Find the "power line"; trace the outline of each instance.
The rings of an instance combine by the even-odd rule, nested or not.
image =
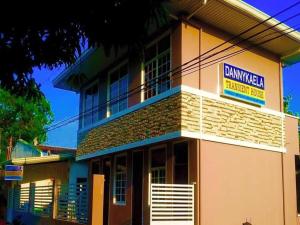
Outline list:
[[[294,32],[299,29],[300,29],[300,24],[297,24],[295,29],[290,27],[284,30],[284,31],[291,30],[286,33],[281,33],[283,34],[271,38],[256,44],[253,44],[245,48],[241,49],[237,51],[221,57],[220,58],[209,61],[203,64],[204,65],[210,64],[210,63],[223,61],[223,60],[234,56],[242,53],[251,49],[262,45],[268,42],[272,41],[288,34]],[[198,65],[193,67],[192,67],[185,71],[183,72],[189,71],[193,69],[195,69],[199,67]],[[271,34],[266,35],[259,39],[262,39],[266,37],[275,34],[273,33]],[[200,69],[203,69],[207,67],[211,65],[209,65],[207,66]],[[194,70],[193,72],[189,72],[191,73],[195,72]]]
[[[293,29],[293,30],[288,32],[264,41],[258,44],[253,45],[244,49],[239,50],[230,54],[214,60],[207,62],[206,64],[210,63],[210,64],[204,67],[199,68],[198,65],[196,69],[192,71],[187,74],[184,74],[179,77],[174,78],[176,79],[188,75],[192,73],[213,65],[219,62],[225,60],[223,59],[229,58],[242,53],[251,49],[259,46],[268,42],[279,38],[290,33],[294,32],[297,29]],[[61,124],[50,129],[47,131],[51,131],[53,130],[69,124],[79,119],[80,117],[80,115],[79,115],[74,118],[70,120],[65,123]],[[298,30],[300,27],[297,27]]]
[[[255,44],[251,46],[246,48],[222,57],[208,62],[204,64],[203,65],[211,63],[211,64],[205,67],[204,68],[208,67],[213,65],[220,61],[225,60],[223,59],[229,58],[241,53],[249,50],[255,47],[259,46],[268,42],[276,39],[286,35],[295,31],[295,29],[291,30],[293,31],[288,32],[262,42],[258,44]],[[61,127],[73,122],[77,120],[82,116],[87,114],[89,113],[85,111],[85,112],[66,120],[52,126],[48,128],[48,131],[50,131]],[[180,76],[172,79],[172,81],[173,81],[179,78],[187,75],[191,73],[199,70],[203,68],[199,68],[199,66],[194,66],[196,67],[189,68],[189,70],[196,68],[197,69],[187,74],[183,74]],[[139,92],[134,92],[132,93],[128,96],[123,97],[123,99],[124,99],[134,94],[141,93],[141,91],[146,88],[145,86],[140,90],[137,91]],[[99,111],[102,107],[98,106],[94,108],[98,108]],[[88,111],[92,111],[90,113],[94,112],[94,111],[93,107],[92,109]],[[107,107],[107,104],[104,104],[104,107]],[[153,83],[149,85],[153,85]],[[187,71],[182,71],[184,72],[188,71],[186,70]],[[291,29],[293,28],[288,28]],[[211,62],[216,62],[214,63]],[[157,80],[156,83],[158,82]]]
[[[47,128],[47,132],[58,128],[67,124],[75,121],[81,117],[81,116],[86,115],[89,111],[85,111],[75,116],[63,121],[57,123]],[[150,85],[148,84],[145,88],[145,85],[142,85],[135,88],[127,92],[132,94],[128,95],[127,95],[123,97],[124,99],[134,94],[141,93],[141,91],[149,86],[153,85],[155,83],[150,83]],[[263,31],[258,32],[256,35],[251,35],[248,39],[252,38],[272,28],[281,24],[285,21],[292,19],[299,15],[299,13],[292,16],[290,17],[281,22],[279,22],[271,27],[268,28]],[[258,46],[273,40],[280,37],[288,34],[295,31],[294,29],[293,31],[286,33],[284,33],[278,37],[272,38],[272,40],[268,40],[263,42],[264,43],[259,43],[259,45],[254,45],[250,48],[249,47],[243,51],[243,52],[250,49],[253,47]],[[180,72],[185,72],[194,68],[196,67],[190,67],[201,62],[200,61],[185,68],[180,70],[175,73],[171,75],[173,75],[177,73]],[[239,41],[239,42],[218,52],[219,55],[220,53],[228,50],[236,45],[241,43],[243,41]],[[112,99],[103,104],[105,108],[109,102],[113,102],[123,96],[117,96],[116,99]],[[99,106],[89,109],[90,113],[94,112],[94,108],[96,108],[99,110],[102,108],[101,105],[97,105]],[[206,60],[218,54],[211,54],[213,55],[207,57],[203,60]],[[182,65],[186,65],[190,62],[194,60],[194,59],[183,64],[178,68],[182,67]],[[167,73],[174,72],[176,68],[172,71],[167,71],[164,75]],[[214,61],[219,60],[221,59],[216,59],[211,61],[207,63],[211,63]],[[202,54],[203,55],[207,54],[207,52],[206,52]],[[156,79],[156,83],[160,81]],[[136,90],[138,90],[138,92],[132,92]],[[234,56],[232,52],[230,55]],[[195,58],[197,58],[201,57],[201,55],[199,56]],[[216,47],[212,48],[216,50]],[[222,58],[226,57],[227,56],[223,56]],[[198,69],[203,69],[201,68],[197,68]],[[287,29],[291,29],[293,28],[289,28]],[[287,9],[290,8],[289,6]],[[280,11],[283,12],[284,10]],[[211,51],[210,49],[208,52]],[[212,63],[210,66],[213,65]]]
[[[229,43],[234,40],[239,38],[241,35],[245,34],[250,31],[256,28],[270,20],[276,17],[293,8],[300,4],[300,1],[297,2],[282,10],[269,17],[257,24],[252,26],[249,28],[238,34],[234,36],[222,43],[209,50],[202,55],[202,56],[207,54],[228,43]],[[179,69],[179,68],[188,64],[193,61],[197,60],[200,56],[199,56],[173,69],[175,70]],[[42,86],[46,81],[50,81],[50,78],[54,75],[52,74],[51,74],[40,82]],[[85,54],[83,53],[89,49],[84,49],[82,54]],[[281,21],[280,24],[285,22]],[[64,69],[67,70],[68,68]]]
[[[237,35],[224,42],[213,48],[204,53],[185,63],[154,78],[149,80],[148,83],[151,83],[153,79],[155,81],[161,77],[163,77],[167,74],[173,73],[172,74],[172,75],[179,73],[188,68],[197,64],[201,61],[205,60],[230,49],[231,48],[248,40],[257,35],[258,35],[287,21],[294,18],[299,15],[297,14],[288,18],[281,22],[279,22],[272,26],[260,32],[249,37],[245,40],[240,41],[237,43],[233,44],[225,49],[222,50],[209,56],[202,60],[200,60],[201,57],[223,45],[235,39],[239,38],[239,36],[248,32],[271,19],[279,15],[300,4],[300,1],[299,1],[284,9],[263,21],[249,28]],[[132,92],[136,90],[143,91],[140,88],[144,87],[144,83],[132,89],[126,93],[127,95]],[[98,105],[98,106],[92,108],[79,114],[79,116],[82,114],[87,114],[88,112],[92,112],[96,109],[94,108],[98,108],[102,105]],[[74,120],[71,118],[77,118],[77,116],[74,116],[69,119],[61,121],[55,124],[50,126],[51,127],[56,126],[69,120]],[[118,100],[120,96],[117,96],[116,98],[108,100],[108,101],[102,104],[106,107],[110,101],[111,102]],[[182,69],[182,67],[190,63],[191,62],[197,60],[195,59],[199,59],[199,61],[193,64],[187,66],[187,68]],[[181,69],[178,72],[177,69]],[[154,84],[153,82],[152,85]]]

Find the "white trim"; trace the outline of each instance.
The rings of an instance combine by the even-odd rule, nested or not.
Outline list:
[[[285,113],[286,118],[287,117],[289,117],[299,120],[300,118],[300,117],[289,114]]]
[[[222,137],[214,136],[205,134],[201,134],[201,135],[200,139],[205,140],[217,142],[222,143],[235,145],[252,148],[259,149],[267,150],[272,151],[286,153],[286,148],[282,147],[275,147],[262,144],[258,144],[245,141],[236,140]]]
[[[199,119],[200,129],[200,133],[204,132],[203,131],[203,121],[202,117],[203,113],[203,98],[204,97],[200,96],[200,112]]]
[[[285,114],[281,112],[266,108],[262,107],[257,107],[244,103],[236,101],[230,99],[224,98],[214,93],[209,92],[202,90],[196,89],[188,86],[182,85],[180,86],[182,92],[186,92],[200,96],[201,96],[213,99],[224,102],[229,104],[233,104],[238,106],[254,110],[264,113],[265,113],[277,116],[284,117]]]
[[[141,90],[140,94],[141,102],[144,102],[145,100],[144,96],[145,92],[144,90],[145,86],[145,66],[143,61],[141,64],[141,81],[140,79],[141,83]]]
[[[223,90],[223,75],[221,79],[220,75],[221,77],[220,72],[220,66],[221,68],[224,63],[219,63],[219,65],[217,67],[217,94],[219,95],[221,94],[221,90]]]
[[[183,137],[195,138],[197,139],[210,141],[228,144],[246,147],[258,149],[260,149],[272,151],[286,153],[286,148],[282,147],[276,147],[270,146],[263,144],[258,144],[246,141],[242,141],[228,138],[220,137],[214,135],[202,134],[194,132],[185,131],[181,131],[182,138]]]
[[[84,160],[96,157],[114,153],[119,152],[126,150],[156,143],[177,138],[182,137],[212,141],[222,143],[235,145],[252,148],[272,151],[286,153],[286,147],[276,147],[270,146],[263,144],[258,144],[250,142],[231,139],[229,138],[220,137],[212,135],[202,134],[199,132],[193,132],[181,130],[182,131],[177,131],[160,136],[146,139],[144,140],[131,143],[115,147],[105,149],[101,150],[96,150],[95,152],[82,155],[76,157],[76,161]]]
[[[200,139],[200,132],[194,132],[186,131],[182,130],[181,133],[181,137],[191,138],[196,139]]]

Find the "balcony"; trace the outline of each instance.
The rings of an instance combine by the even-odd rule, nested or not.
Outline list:
[[[242,103],[224,98],[214,94],[184,86],[178,86],[163,93],[105,119],[97,123],[95,128],[82,130],[79,133],[82,139],[77,152],[77,159],[85,159],[150,144],[181,137],[187,137],[262,149],[283,152],[285,151],[284,142],[284,114],[279,112]]]

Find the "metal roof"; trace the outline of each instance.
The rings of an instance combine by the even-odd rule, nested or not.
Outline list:
[[[265,43],[261,47],[281,57],[283,60],[286,59],[295,53],[299,56],[300,42],[300,35],[299,31],[289,32],[293,29],[284,24],[275,25],[281,22],[273,18],[269,20],[270,16],[242,1],[238,0],[208,0],[205,5],[201,5],[201,1],[197,0],[172,0],[168,5],[170,12],[176,15],[184,13],[188,15],[194,12],[199,6],[199,8],[193,17],[228,33],[233,35],[237,35],[250,28],[266,20],[263,24],[248,32],[240,36],[242,39],[246,39],[252,35],[271,27],[275,26],[267,31],[249,40],[255,44],[271,38],[279,36],[281,34],[290,32],[290,33],[270,42]]]

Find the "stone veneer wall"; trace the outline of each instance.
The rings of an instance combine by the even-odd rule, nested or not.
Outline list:
[[[77,156],[93,152],[100,150],[118,146],[162,135],[181,130],[181,94],[178,93],[174,95],[155,103],[111,121],[88,132],[82,140],[77,151]]]
[[[182,92],[182,102],[181,113],[182,115],[181,120],[182,126],[182,130],[192,132],[200,132],[200,96],[186,92]]]
[[[275,147],[282,147],[283,139],[282,119],[281,117],[245,107],[206,97],[201,97],[198,95],[183,91],[140,109],[118,118],[84,133],[79,134],[81,141],[77,152],[77,156],[127,144],[162,135],[177,131],[186,131],[198,134],[202,133],[208,135],[270,146]]]
[[[202,132],[205,134],[237,140],[266,145],[274,147],[285,147],[282,146],[284,135],[283,118],[278,116],[247,108],[225,102],[203,97],[202,108]]]

